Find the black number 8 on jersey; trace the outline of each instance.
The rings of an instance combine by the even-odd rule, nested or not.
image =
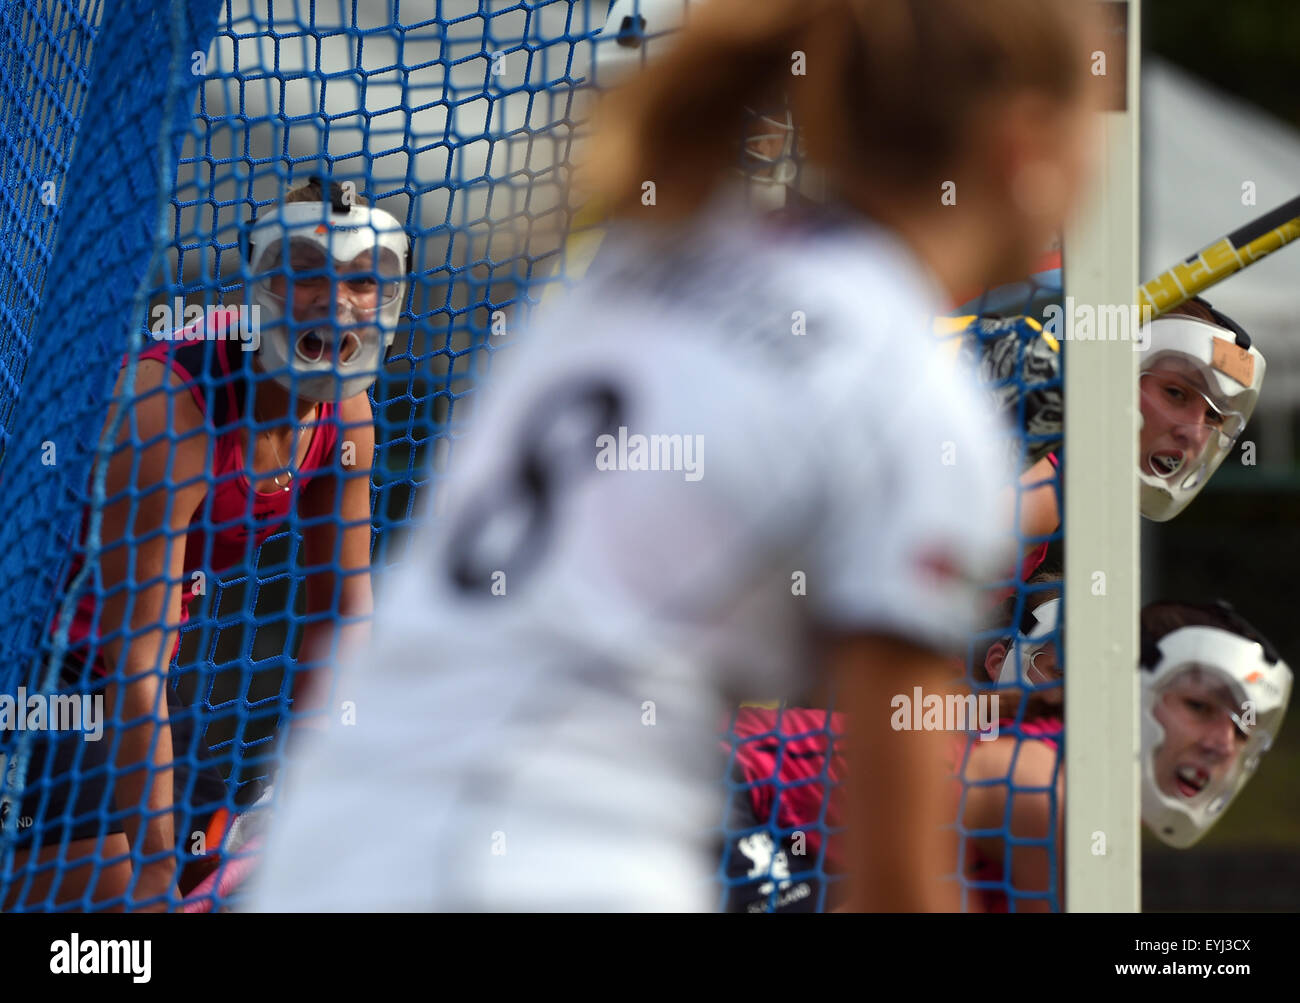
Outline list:
[[[544,394],[521,426],[515,458],[502,468],[502,479],[486,482],[454,518],[448,570],[458,589],[488,597],[494,572],[504,572],[512,587],[521,581],[545,551],[557,503],[575,481],[594,471],[598,436],[616,433],[625,422],[624,396],[610,380],[597,378],[570,389]]]

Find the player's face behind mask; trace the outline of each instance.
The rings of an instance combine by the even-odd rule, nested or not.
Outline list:
[[[1157,522],[1171,519],[1187,506],[1233,449],[1257,403],[1265,369],[1264,359],[1246,336],[1199,319],[1179,315],[1158,318],[1147,329],[1148,342],[1140,373],[1141,431],[1139,445],[1139,469],[1142,515]]]
[[[788,109],[768,114],[746,109],[749,123],[737,173],[744,186],[748,205],[761,212],[777,211],[785,207],[800,173],[796,157],[796,133],[792,117]]]
[[[778,107],[760,110],[745,108],[745,137],[736,170],[747,205],[759,212],[770,212],[785,208],[796,188],[806,197],[818,197],[818,180],[810,167],[797,165],[797,134],[791,113],[781,100]],[[646,64],[647,60],[671,46],[674,36],[690,17],[690,6],[699,0],[617,0],[610,9],[605,24],[593,43],[592,81],[601,91],[624,82]]]
[[[406,289],[407,238],[394,217],[380,210],[353,205],[342,210],[318,201],[288,204],[262,216],[252,227],[251,298],[259,308],[262,326],[256,362],[278,382],[301,398],[317,401],[340,401],[366,391],[375,380],[388,347],[392,345]]]
[[[1144,822],[1164,842],[1180,849],[1191,845],[1203,837],[1239,793],[1274,740],[1289,699],[1292,682],[1291,670],[1280,659],[1270,662],[1262,645],[1223,628],[1197,625],[1173,630],[1153,646],[1144,645],[1144,661],[1141,669],[1142,719],[1142,813]]]
[[[1062,668],[1061,652],[1064,642],[1063,618],[1064,604],[1060,596],[1045,599],[1031,595],[1025,600],[1025,611],[1015,637],[1004,653],[996,647],[991,649],[985,668],[1001,687],[1020,687],[1048,707],[1058,707],[1063,703]]]

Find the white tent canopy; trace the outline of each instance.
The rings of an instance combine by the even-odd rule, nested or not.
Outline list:
[[[1141,122],[1142,141],[1141,270],[1145,280],[1300,193],[1300,131],[1256,107],[1224,93],[1156,57],[1146,55],[1143,62]],[[1268,458],[1290,463],[1290,415],[1300,404],[1300,246],[1291,245],[1207,291],[1204,297],[1250,331],[1269,363],[1259,413],[1265,422]],[[1255,205],[1243,205],[1243,184],[1254,183]]]

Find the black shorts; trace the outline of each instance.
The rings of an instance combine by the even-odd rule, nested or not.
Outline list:
[[[42,847],[124,831],[124,820],[112,817],[118,812],[109,780],[114,771],[112,730],[105,726],[99,741],[87,741],[80,731],[45,731],[32,733],[22,801],[17,809],[18,829],[14,844],[18,849],[31,842],[35,831],[40,830]],[[228,802],[228,787],[219,769],[209,760],[195,708],[183,704],[169,680],[166,690],[173,751],[172,778],[176,844],[188,854],[192,847],[192,833],[205,829],[213,814]],[[62,671],[62,688],[85,692],[102,691],[102,683],[90,685],[74,662]],[[10,733],[4,747],[9,751],[16,749],[18,736]],[[0,804],[0,819],[7,821],[8,805]]]
[[[779,845],[766,819],[756,819],[749,792],[742,788],[731,792],[723,843],[723,872],[726,880],[725,911],[737,913],[816,913],[832,909],[847,887],[844,882],[827,873],[817,853],[796,854],[790,836],[781,837]],[[745,781],[738,771],[732,775],[733,784],[743,785]]]

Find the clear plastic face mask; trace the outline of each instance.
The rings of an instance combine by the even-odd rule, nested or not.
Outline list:
[[[1181,487],[1190,488],[1200,481],[1206,461],[1229,449],[1244,429],[1244,417],[1220,401],[1216,401],[1202,389],[1184,377],[1168,371],[1152,370],[1141,374],[1140,383],[1144,430],[1153,434],[1154,440],[1149,447],[1144,445],[1141,458],[1144,472],[1169,481],[1183,475]]]
[[[310,302],[349,302],[356,310],[377,312],[395,303],[401,295],[403,278],[401,264],[389,249],[379,248],[380,263],[377,269],[371,266],[371,252],[365,252],[350,262],[331,262],[320,245],[312,240],[290,239],[286,263],[283,259],[283,246],[274,244],[260,260],[260,268],[271,273],[261,279],[267,292],[276,299],[287,304],[292,299],[303,295]],[[280,264],[287,266],[287,275],[271,269]]]

